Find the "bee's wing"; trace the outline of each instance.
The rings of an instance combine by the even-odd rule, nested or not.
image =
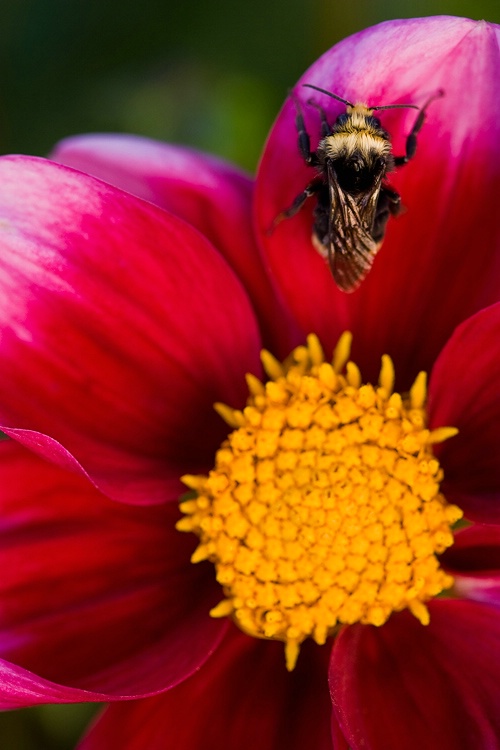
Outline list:
[[[381,243],[374,240],[371,233],[381,186],[381,179],[366,193],[355,197],[341,190],[333,167],[329,164],[327,169],[331,209],[329,227],[328,259],[334,279],[339,288],[347,292],[354,291],[369,272]]]

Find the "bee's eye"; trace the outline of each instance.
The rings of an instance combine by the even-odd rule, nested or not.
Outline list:
[[[385,158],[381,157],[378,157],[375,162],[375,167],[376,169],[381,171],[382,170],[386,167],[386,162]]]

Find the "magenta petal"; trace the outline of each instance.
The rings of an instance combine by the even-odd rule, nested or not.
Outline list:
[[[328,652],[305,646],[294,673],[286,673],[282,644],[254,640],[234,630],[214,655],[196,675],[166,694],[131,704],[116,704],[110,707],[80,746],[78,750],[103,750],[116,747],[125,750],[164,750],[169,747],[187,750],[275,750],[283,748],[287,750],[332,750],[329,726],[331,707],[328,697],[326,657]]]
[[[2,571],[0,582],[0,707],[17,706],[47,701],[100,700],[140,696],[164,690],[185,679],[205,661],[218,644],[226,625],[209,617],[208,612],[221,596],[208,566],[194,567],[189,561],[196,540],[175,530],[174,524],[180,514],[173,504],[143,507],[113,502],[96,491],[87,481],[38,458],[13,441],[0,443],[0,564]]]
[[[251,207],[254,181],[243,172],[225,161],[192,149],[135,136],[112,134],[92,134],[68,138],[59,143],[50,157],[56,161],[95,176],[144,199],[148,200],[184,219],[201,231],[223,255],[242,281],[249,292],[260,319],[265,346],[270,346],[281,356],[285,357],[296,342],[293,333],[295,328],[278,300],[278,294],[266,272],[254,238]]]
[[[62,686],[40,677],[28,671],[0,659],[0,682],[1,686],[0,699],[0,710],[14,709],[50,703],[79,703],[106,700],[106,696],[99,697],[99,694]]]
[[[223,259],[201,235],[184,222],[147,203],[92,178],[46,160],[23,157],[5,157],[0,160],[0,202],[2,249],[0,264],[1,316],[0,426],[38,433],[41,445],[46,435],[65,447],[106,494],[131,502],[163,502],[170,477],[209,466],[214,452],[227,430],[213,409],[213,402],[222,400],[238,406],[245,402],[245,371],[258,372],[260,342],[255,319],[243,288]]]
[[[288,98],[269,136],[257,179],[256,206],[262,244],[277,282],[305,332],[316,331],[329,351],[342,331],[349,328],[354,334],[353,356],[367,379],[377,378],[380,355],[385,352],[394,357],[401,387],[407,387],[419,369],[428,369],[454,327],[470,314],[500,298],[500,227],[494,207],[500,184],[500,113],[498,28],[492,24],[448,17],[389,21],[349,37],[331,49],[304,73],[293,92],[302,100],[313,149],[320,135],[320,113],[307,103],[310,98],[324,107],[331,123],[345,106],[301,85],[309,82],[348,99],[378,105],[409,102],[420,105],[442,87],[447,95],[432,104],[419,137],[416,159],[390,176],[390,182],[400,193],[407,212],[389,222],[387,235],[370,274],[357,291],[348,295],[337,290],[327,267],[311,243],[313,197],[295,217],[281,222],[270,235],[269,230],[278,213],[286,209],[314,175],[314,170],[305,166],[298,151],[294,103]],[[383,126],[392,134],[395,154],[404,154],[404,139],[416,118],[413,110],[391,110],[379,113]]]
[[[454,545],[441,556],[441,564],[455,577],[454,590],[458,596],[500,605],[500,526],[476,524],[470,527],[459,530],[455,535]]]
[[[478,313],[459,326],[439,356],[432,373],[429,389],[429,409],[431,426],[450,425],[457,427],[460,434],[435,448],[445,471],[443,491],[449,500],[458,504],[469,518],[483,522],[500,523],[500,463],[498,449],[500,442],[500,353],[498,345],[500,338],[500,304],[496,304]]]
[[[423,626],[407,612],[394,616],[381,628],[357,625],[343,629],[335,644],[330,669],[330,685],[335,711],[352,750],[487,750],[498,750],[500,743],[500,610],[483,604],[454,600],[436,600],[430,603],[431,621],[428,627]]]

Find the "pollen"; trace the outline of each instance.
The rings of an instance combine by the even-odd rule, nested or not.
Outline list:
[[[191,562],[211,561],[224,596],[210,614],[214,617],[231,617],[241,630],[254,637],[284,641],[287,669],[293,670],[303,641],[310,637],[321,645],[343,625],[358,623],[382,626],[392,613],[407,609],[425,626],[430,621],[426,602],[452,586],[453,578],[440,568],[438,556],[453,543],[452,526],[463,516],[459,507],[447,503],[439,488],[444,475],[431,447],[457,433],[451,426],[430,430],[426,426],[426,376],[420,372],[408,394],[393,392],[395,374],[391,358],[383,356],[378,385],[363,384],[358,367],[349,360],[351,336],[346,332],[338,342],[331,362],[327,362],[318,339],[313,335],[282,364],[265,350],[261,357],[268,379],[267,383],[248,375],[249,398],[242,411],[218,404],[215,408],[233,430],[216,454],[215,467],[207,476],[184,476],[183,481],[191,491],[179,505],[184,515],[177,525],[179,531],[194,532],[200,539]]]

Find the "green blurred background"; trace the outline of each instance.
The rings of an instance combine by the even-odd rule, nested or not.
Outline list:
[[[338,40],[369,25],[391,18],[425,15],[450,14],[500,21],[500,5],[497,0],[358,0],[350,3],[337,0],[253,0],[244,3],[233,0],[188,0],[14,0],[1,0],[0,49],[0,151],[46,154],[57,140],[70,134],[92,131],[127,131],[166,140],[192,144],[227,157],[250,169],[254,169],[266,134],[290,86],[319,55]]]
[[[0,152],[46,154],[57,140],[71,134],[95,131],[131,132],[159,139],[194,145],[232,160],[250,170],[254,170],[267,133],[289,87],[318,56],[338,40],[365,27],[392,18],[448,14],[500,22],[500,5],[497,0],[359,0],[349,3],[337,0],[209,0],[138,0],[1,0],[0,49]],[[0,714],[0,750],[70,750],[96,706],[49,706]]]

